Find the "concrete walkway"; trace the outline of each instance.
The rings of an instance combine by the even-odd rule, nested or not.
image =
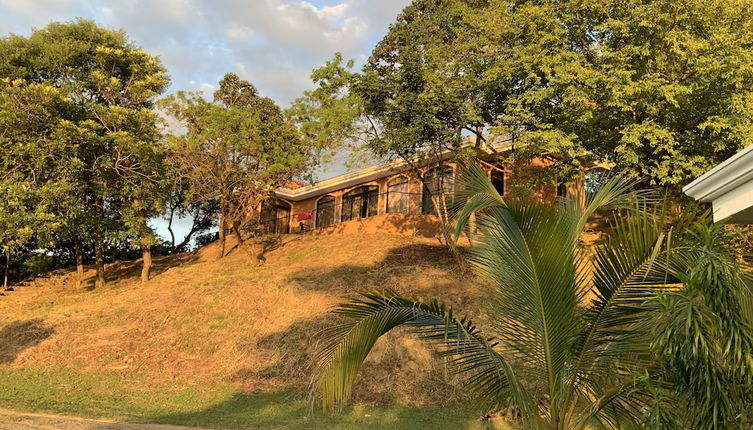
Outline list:
[[[197,430],[202,430],[197,428],[166,425],[120,423],[113,421],[88,419],[47,414],[29,413],[25,413],[0,409],[0,430],[78,430]]]

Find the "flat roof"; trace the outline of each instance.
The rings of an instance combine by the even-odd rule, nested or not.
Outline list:
[[[408,170],[411,166],[404,160],[400,159],[382,163],[332,177],[313,184],[294,189],[284,188],[278,188],[275,192],[277,197],[293,201],[298,201],[324,194],[340,189],[349,187]],[[513,144],[510,140],[498,143],[494,143],[491,145],[494,150],[499,152],[508,150],[513,148]],[[439,155],[442,161],[446,160],[452,157],[453,151],[448,150]],[[421,161],[417,157],[416,161]]]

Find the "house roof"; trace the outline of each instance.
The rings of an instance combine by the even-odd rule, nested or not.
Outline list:
[[[683,192],[696,200],[704,202],[713,202],[714,221],[726,220],[733,222],[753,222],[753,145],[750,145],[712,169],[683,188]]]
[[[280,188],[275,191],[277,197],[292,201],[299,201],[334,191],[340,189],[346,188],[394,174],[406,171],[410,169],[409,163],[404,160],[400,159],[379,164],[343,174],[308,185],[294,189],[290,188]],[[509,140],[505,140],[492,144],[494,151],[501,152],[512,149],[513,145]],[[452,158],[453,152],[448,150],[440,155],[442,161]]]

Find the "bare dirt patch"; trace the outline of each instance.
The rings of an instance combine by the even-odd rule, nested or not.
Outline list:
[[[194,427],[183,427],[166,425],[138,424],[120,423],[112,421],[84,419],[80,418],[55,415],[22,413],[18,412],[0,409],[0,429],[5,430],[108,430],[202,430]]]

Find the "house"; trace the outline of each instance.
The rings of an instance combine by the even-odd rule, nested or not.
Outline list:
[[[309,185],[294,183],[276,190],[274,199],[270,199],[262,208],[261,220],[267,231],[281,233],[311,230],[325,231],[355,229],[359,231],[370,228],[375,231],[395,230],[412,232],[416,234],[433,235],[437,230],[438,225],[435,208],[431,196],[440,187],[448,194],[453,192],[457,173],[457,166],[452,160],[453,153],[447,151],[434,160],[417,167],[433,190],[427,190],[414,172],[414,164],[399,160],[383,163],[340,175]],[[513,150],[511,143],[493,144],[493,150],[485,153],[478,157],[494,185],[502,195],[509,195],[513,186],[527,179],[513,175],[512,170],[494,161],[498,154]],[[582,177],[568,184],[552,182],[535,186],[534,194],[541,198],[554,200],[572,193],[584,193]],[[551,157],[542,156],[531,160],[526,164],[535,171],[553,163]]]
[[[699,201],[712,203],[713,209],[713,222],[721,222],[743,224],[753,224],[753,144],[718,165],[683,188],[685,194]]]

